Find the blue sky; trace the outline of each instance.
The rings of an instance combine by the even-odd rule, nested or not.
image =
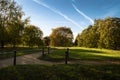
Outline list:
[[[102,19],[109,16],[112,17],[120,17],[120,9],[119,11],[120,5],[120,0],[14,0],[21,6],[22,6],[23,11],[25,12],[25,16],[23,17],[30,17],[31,22],[30,23],[37,26],[43,31],[44,35],[45,36],[49,36],[53,28],[59,27],[63,26],[70,27],[73,32],[74,36],[75,36],[90,25],[94,24],[94,20],[100,18]]]

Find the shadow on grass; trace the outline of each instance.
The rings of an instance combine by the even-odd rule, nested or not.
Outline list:
[[[75,60],[73,61],[78,60],[98,60],[99,62],[99,60],[103,61],[104,60],[115,61],[116,59],[116,61],[120,60],[120,56],[114,56],[116,57],[110,56],[106,56],[107,53],[108,55],[110,54],[104,51],[94,50],[92,50],[88,49],[90,50],[84,49],[70,49],[69,52],[69,60],[73,60],[71,61]],[[50,61],[55,62],[65,61],[65,51],[67,50],[63,49],[59,49],[54,52],[50,54],[46,55],[43,57],[39,57],[39,59]]]
[[[86,53],[106,53],[102,51],[92,50],[80,49],[70,49],[75,52]]]
[[[120,73],[119,68],[120,70],[120,65],[85,65],[73,64],[71,65],[21,65],[13,66],[1,69],[0,70],[0,80],[119,80],[120,78]]]

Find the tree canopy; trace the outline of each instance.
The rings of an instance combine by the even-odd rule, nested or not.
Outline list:
[[[78,35],[76,39],[78,47],[79,46],[90,47],[94,47],[99,48],[97,47],[101,48],[114,49],[120,49],[120,18],[112,18],[108,17],[102,20],[102,19],[95,20],[95,21],[94,25],[90,25],[87,29],[83,30],[81,34]]]
[[[49,46],[50,44],[50,38],[51,37],[47,36],[43,38],[43,42],[44,46]]]
[[[57,27],[59,28],[52,29],[52,33],[50,35],[50,45],[53,46],[72,46],[73,42],[72,43],[73,39],[73,34],[70,28],[64,27]]]
[[[24,12],[23,12],[21,7],[13,0],[0,0],[0,47],[3,48],[4,48],[5,45],[12,45],[14,47],[17,45],[24,44],[28,45],[28,41],[30,43],[29,46],[38,45],[40,45],[42,36],[43,34],[41,30],[37,27],[33,25],[29,25],[28,26],[29,18],[23,19],[22,18],[24,14]],[[26,38],[30,37],[29,38],[29,39]]]
[[[35,45],[39,46],[40,45],[42,41],[40,40],[42,40],[43,32],[37,27],[33,25],[27,25],[24,30],[23,36],[23,40],[25,44],[31,47]]]
[[[11,0],[1,0],[0,3],[0,35],[1,33],[0,37],[0,41],[1,47],[4,47],[4,45],[10,43],[8,44],[13,44],[14,46],[18,43],[20,43],[20,39],[21,33],[23,29],[24,22],[22,20],[22,15],[24,14],[20,6],[18,5],[17,4],[17,3]]]

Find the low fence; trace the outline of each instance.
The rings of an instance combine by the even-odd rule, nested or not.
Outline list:
[[[43,57],[48,54],[50,54],[51,47],[50,49],[50,47],[46,47],[48,48],[44,47],[42,49],[42,55]],[[67,48],[65,52],[65,64],[68,64],[69,56],[69,48]],[[47,52],[45,54],[45,48],[47,49]]]
[[[41,54],[41,56],[49,55],[51,50],[51,48],[49,47],[42,47]],[[65,52],[65,64],[68,64],[69,56],[69,48],[67,48]],[[14,54],[13,63],[14,67],[16,64],[16,59],[17,61],[16,56],[17,52],[18,51],[14,50]]]

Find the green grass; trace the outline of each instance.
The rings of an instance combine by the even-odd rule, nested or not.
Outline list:
[[[7,59],[5,58],[10,58],[14,56],[14,50],[18,51],[17,52],[17,56],[26,55],[24,54],[29,54],[37,52],[40,52],[42,50],[39,48],[33,48],[23,47],[19,47],[15,49],[8,47],[10,48],[4,48],[4,49],[0,51],[0,60]]]
[[[21,65],[13,66],[5,68],[0,69],[0,80],[120,80],[120,65],[78,65],[80,64],[65,65],[61,64],[63,65],[58,64],[60,65]]]
[[[110,61],[114,60],[115,62],[115,60],[120,61],[120,51],[112,50],[102,49],[88,48],[74,47],[70,47],[69,50],[70,48],[69,53],[69,60],[112,60]],[[61,48],[58,47],[56,51],[50,54],[43,57],[40,57],[40,59],[51,61],[63,61],[65,57],[65,53],[66,49],[63,47],[64,48],[59,47]]]

